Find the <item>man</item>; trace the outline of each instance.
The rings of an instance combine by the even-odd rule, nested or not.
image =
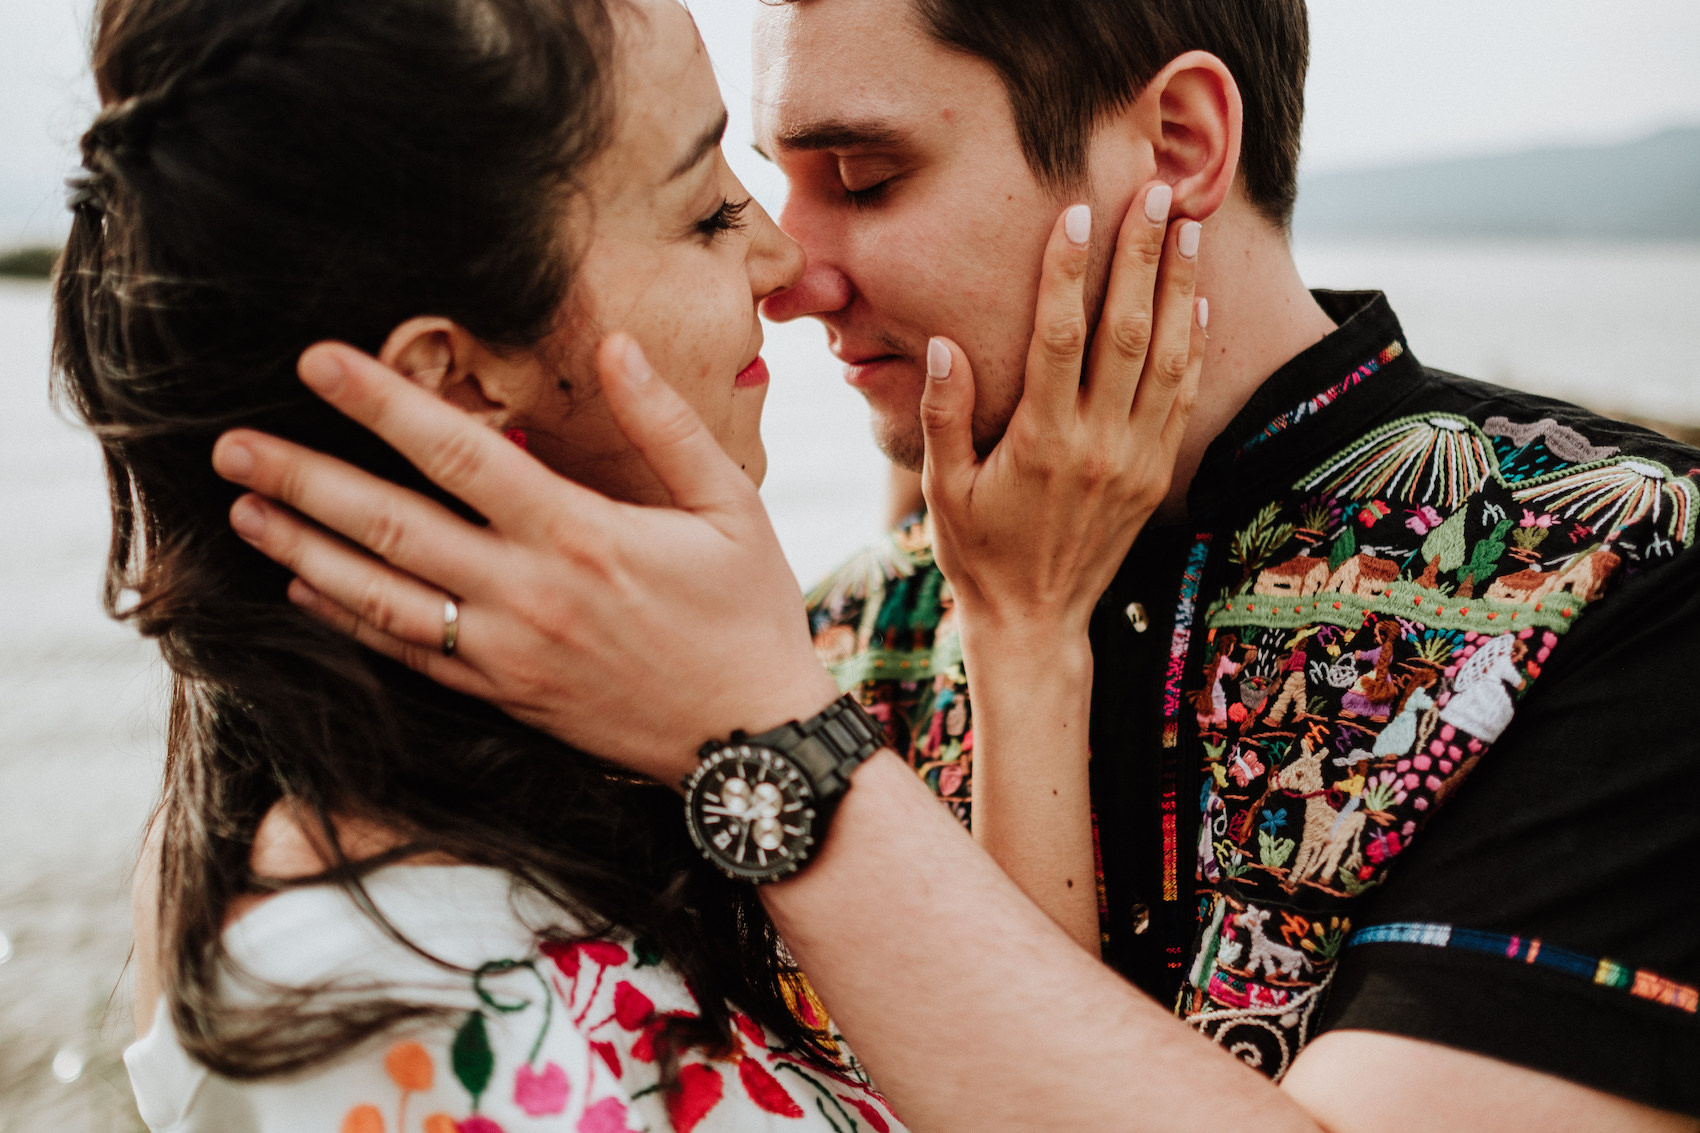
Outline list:
[[[1618,1011],[1593,989],[1550,989],[1531,936],[1693,973],[1693,947],[1661,951],[1656,897],[1636,910],[1627,896],[1580,911],[1603,874],[1555,885],[1577,832],[1500,850],[1506,833],[1582,814],[1606,837],[1608,784],[1531,807],[1527,788],[1556,775],[1553,747],[1568,749],[1576,775],[1597,776],[1597,752],[1559,735],[1559,720],[1604,744],[1621,733],[1634,684],[1587,671],[1544,675],[1604,702],[1586,722],[1556,708],[1538,679],[1581,607],[1603,599],[1625,573],[1674,598],[1695,561],[1665,570],[1691,542],[1692,453],[1541,402],[1423,372],[1378,296],[1310,296],[1288,251],[1307,47],[1303,4],[1075,3],[1044,6],[939,0],[802,0],[765,18],[757,35],[757,135],[792,183],[782,222],[811,256],[804,281],[766,303],[769,317],[817,316],[870,404],[882,447],[902,467],[920,464],[920,349],[928,332],[956,335],[976,364],[978,434],[994,440],[1020,388],[1022,282],[1053,186],[1083,186],[1114,217],[1150,172],[1175,185],[1177,211],[1210,220],[1198,287],[1220,314],[1169,510],[1186,525],[1146,531],[1097,619],[1093,741],[1106,959],[1216,1040],[1278,1079],[1317,1031],[1359,1027],[1445,1042],[1693,1112],[1700,1096],[1653,1085],[1644,1064],[1664,1027],[1694,1043],[1694,992],[1640,977],[1669,1014]],[[868,619],[882,627],[871,649],[838,663],[933,787],[966,819],[973,767],[960,739],[968,681],[934,640],[939,608],[915,609],[933,564],[911,537],[876,614],[858,597],[814,607],[816,634]],[[1235,122],[1189,49],[1225,61],[1244,105],[1238,175],[1226,186]],[[1608,605],[1580,624],[1607,642],[1640,629]],[[1672,773],[1697,761],[1668,720],[1659,734]],[[1602,504],[1620,490],[1670,504],[1663,514]],[[1501,1004],[1491,1024],[1443,1008],[1457,999]],[[1694,818],[1672,814],[1663,828],[1693,842]],[[1423,828],[1444,809],[1447,823],[1430,843]],[[829,580],[816,594],[854,593]]]
[[[918,465],[928,442],[919,420],[930,334],[954,338],[974,364],[974,436],[982,452],[996,444],[1021,394],[1036,261],[1059,202],[1084,192],[1102,225],[1153,175],[1172,186],[1174,212],[1208,221],[1198,289],[1214,306],[1210,353],[1164,518],[1137,540],[1094,622],[1093,790],[1102,855],[1104,956],[1145,994],[1122,986],[1023,899],[885,754],[857,770],[817,862],[763,894],[789,944],[901,1113],[918,1128],[1696,1129],[1700,915],[1684,870],[1700,839],[1686,784],[1700,757],[1664,686],[1700,665],[1697,454],[1575,409],[1422,369],[1382,298],[1307,293],[1285,241],[1302,101],[1305,11],[1297,0],[1236,4],[1192,0],[800,0],[765,12],[757,43],[759,140],[793,184],[783,223],[810,253],[809,275],[767,313],[822,318],[895,461]],[[912,763],[957,767],[928,781],[968,813],[966,680],[944,664],[861,688]],[[307,366],[328,398],[414,452],[465,429],[352,358]],[[939,657],[937,588],[907,585],[871,613],[853,597],[813,611],[817,632],[854,620],[876,635],[840,672],[863,677],[883,658]],[[590,646],[560,625],[506,644],[537,705]],[[655,383],[610,387],[632,429],[665,451],[666,398]],[[641,575],[647,517],[627,515],[612,540],[619,569]],[[526,560],[568,592],[591,585],[541,543]],[[246,482],[299,501],[302,481],[275,470]],[[907,540],[895,578],[933,570],[926,547]],[[791,716],[809,717],[828,694],[800,677]],[[493,590],[484,601],[523,621],[523,600]],[[689,761],[658,756],[640,769],[675,778]],[[460,537],[437,516],[424,542]],[[474,507],[489,477],[460,477]]]

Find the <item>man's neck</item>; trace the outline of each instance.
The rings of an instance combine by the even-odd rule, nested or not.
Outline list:
[[[1287,239],[1253,211],[1236,193],[1206,225],[1197,292],[1209,301],[1209,338],[1197,405],[1182,443],[1170,492],[1159,514],[1177,521],[1185,515],[1187,491],[1207,449],[1269,375],[1336,329],[1333,321],[1314,300],[1299,275]]]

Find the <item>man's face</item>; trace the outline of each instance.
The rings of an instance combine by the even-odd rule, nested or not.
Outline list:
[[[809,254],[808,272],[796,286],[765,301],[764,314],[778,322],[810,315],[824,322],[834,354],[847,364],[846,379],[867,397],[879,446],[900,466],[919,468],[923,452],[919,415],[929,337],[950,336],[965,349],[974,367],[976,384],[975,436],[983,450],[1000,437],[1020,397],[1043,249],[1063,203],[1039,183],[1023,155],[1003,83],[988,63],[941,47],[921,27],[912,0],[806,0],[763,9],[756,31],[754,111],[758,144],[785,172],[791,188],[780,224]]]

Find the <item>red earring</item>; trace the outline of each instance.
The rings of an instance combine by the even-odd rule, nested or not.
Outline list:
[[[528,449],[528,440],[526,432],[522,429],[516,428],[511,428],[504,431],[505,438],[523,450]]]

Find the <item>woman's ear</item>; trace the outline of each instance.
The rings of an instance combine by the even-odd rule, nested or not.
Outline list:
[[[1216,56],[1203,51],[1190,51],[1171,61],[1145,88],[1137,101],[1143,105],[1156,165],[1156,176],[1174,187],[1173,215],[1202,220],[1212,216],[1225,202],[1237,172],[1242,136],[1243,105],[1238,86],[1225,64]]]
[[[494,354],[466,329],[442,317],[415,317],[399,325],[388,337],[378,356],[381,362],[445,401],[494,426],[505,427],[513,415],[521,383],[523,365]]]

